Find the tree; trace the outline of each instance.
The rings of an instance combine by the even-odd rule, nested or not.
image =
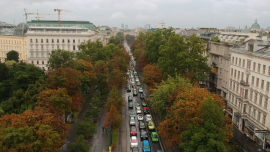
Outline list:
[[[141,41],[144,42],[146,42],[147,38],[147,36],[150,34],[147,32],[139,32],[139,33],[136,38]]]
[[[163,75],[162,74],[159,69],[155,64],[151,65],[150,64],[146,65],[143,69],[143,74],[144,78],[143,81],[147,86],[152,88],[156,88],[162,80]],[[151,92],[152,94],[152,90],[148,90]]]
[[[13,68],[13,64],[17,64],[17,62],[13,60],[9,60],[5,62],[6,67],[11,68]]]
[[[107,63],[105,61],[99,60],[101,61],[97,61],[95,64],[94,69],[95,67],[96,78],[97,78],[95,83],[102,93],[103,92],[107,89],[108,82],[107,81],[108,74],[108,70]]]
[[[110,109],[108,113],[106,115],[105,122],[104,126],[106,127],[110,127],[111,124],[112,129],[116,129],[120,127],[122,119],[121,118],[121,114],[120,116],[119,112],[113,104],[112,104]]]
[[[93,123],[85,121],[84,121],[80,123],[79,123],[76,129],[77,136],[78,134],[79,136],[82,135],[85,137],[89,137],[94,135],[95,131],[95,125]]]
[[[88,152],[90,147],[88,146],[90,145],[88,145],[86,140],[84,140],[82,135],[80,135],[80,137],[79,135],[74,143],[70,143],[68,146],[69,148],[69,152],[79,152],[77,151],[82,152]]]
[[[139,45],[139,48],[144,48],[144,44],[145,45],[141,40],[137,39],[134,41],[133,42],[130,47],[131,52],[134,53],[135,50],[138,45]]]
[[[8,68],[5,63],[0,63],[0,82],[1,82],[7,79],[8,77]]]
[[[136,65],[138,67],[139,67],[140,70],[144,68],[142,67],[144,67],[149,64],[151,63],[149,62],[148,58],[143,55],[139,55],[138,61]]]
[[[161,45],[165,45],[169,38],[172,32],[172,30],[170,29],[165,29],[161,30],[159,29],[154,33],[150,33],[147,37],[145,48],[145,51],[143,55],[148,58],[148,60],[152,63],[158,64],[158,59],[160,58],[159,49]]]
[[[19,62],[19,53],[16,51],[12,50],[10,51],[6,54],[7,56],[7,61],[13,60],[17,62]]]
[[[0,128],[0,146],[3,151],[54,151],[58,151],[60,146],[63,144],[63,139],[62,141],[61,136],[48,125],[40,125],[38,124],[34,126],[27,126],[16,128],[11,127],[9,128]]]
[[[135,39],[135,36],[127,34],[125,37],[126,40],[128,45],[131,45]]]
[[[73,67],[75,63],[74,56],[75,58],[75,56],[74,52],[58,49],[57,50],[53,50],[50,55],[49,62],[49,63],[48,67],[54,69],[56,69],[62,67],[62,68]]]
[[[211,41],[218,42],[220,42],[219,38],[217,36],[212,38],[211,37]]]
[[[174,33],[172,33],[167,43],[164,45],[160,47],[160,52],[159,52],[161,56],[158,60],[158,66],[161,70],[166,79],[168,75],[173,76],[173,77],[178,74],[183,75],[187,73],[192,73],[193,78],[191,79],[200,80],[204,80],[206,77],[206,73],[210,73],[210,68],[207,64],[207,56],[204,57],[203,54],[206,50],[202,40],[200,39],[195,35],[193,35],[187,38],[184,37]]]
[[[111,108],[112,103],[116,108],[118,111],[124,106],[123,104],[123,100],[122,96],[120,92],[117,88],[116,86],[113,86],[109,94],[108,101],[105,106],[106,106],[107,111],[109,111]]]
[[[160,123],[158,127],[159,133],[160,136],[167,139],[165,143],[169,146],[172,145],[172,142],[176,142],[179,146],[183,139],[180,138],[181,133],[187,130],[188,125],[191,124],[198,126],[203,122],[203,117],[201,107],[203,103],[204,100],[208,98],[212,98],[215,103],[217,103],[219,107],[223,107],[224,102],[223,101],[223,100],[219,95],[210,93],[208,90],[202,89],[197,87],[193,87],[189,88],[185,87],[180,89],[176,92],[174,96],[168,98],[168,105],[172,105],[166,109],[167,113],[167,114],[164,121]]]
[[[111,90],[113,86],[118,87],[116,88],[120,90],[120,88],[121,90],[123,86],[127,83],[126,80],[126,74],[118,69],[113,69],[112,73],[111,71],[108,78],[109,83],[108,87],[109,85],[109,90]]]
[[[140,45],[137,45],[137,46],[133,54],[135,62],[136,61],[138,61],[140,55],[143,55],[143,52],[146,51],[141,48],[140,49]]]
[[[111,43],[115,45],[116,46],[121,43],[121,38],[118,36],[114,36],[116,37],[111,36],[109,40],[109,45]]]
[[[187,152],[201,151],[216,152],[224,152],[229,151],[227,146],[223,142],[225,138],[225,130],[223,130],[223,123],[225,119],[223,109],[210,98],[206,99],[203,103],[201,109],[203,117],[203,122],[198,126],[191,124],[188,126],[188,130],[184,131],[181,135],[181,138],[185,140],[185,142],[180,143],[180,147],[184,149]]]
[[[122,43],[124,40],[124,33],[123,32],[119,32],[115,35],[119,37],[120,37]]]

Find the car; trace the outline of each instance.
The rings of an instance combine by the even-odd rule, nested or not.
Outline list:
[[[138,147],[133,147],[131,150],[131,152],[139,152],[139,151]]]
[[[148,108],[149,107],[144,107],[144,114],[149,114],[150,112]]]
[[[140,130],[140,134],[141,140],[147,140],[148,139],[148,135],[146,131],[147,130],[142,130],[144,129]]]
[[[143,88],[141,86],[139,89],[139,93],[143,93]]]
[[[156,152],[162,152],[162,150],[156,150]]]
[[[150,130],[154,130],[155,128],[154,122],[153,121],[149,121],[148,124],[148,129]]]
[[[139,108],[141,108],[139,103],[136,103],[136,109]]]
[[[136,114],[141,114],[142,113],[140,108],[137,108],[136,112],[138,113]]]
[[[139,129],[146,129],[146,127],[144,121],[139,121]]]
[[[135,71],[132,73],[135,75],[137,75],[137,72]]]
[[[144,98],[144,94],[142,92],[140,95],[140,99],[143,100]]]
[[[136,82],[139,82],[139,78],[137,76],[135,79]]]
[[[158,136],[157,132],[152,132],[151,135],[152,142],[158,142]]]
[[[149,142],[148,140],[143,140],[142,145],[142,151],[145,152],[150,152],[151,151],[150,147]]]
[[[131,86],[129,84],[127,87],[127,92],[131,92]]]
[[[137,130],[136,126],[130,126],[130,136],[136,136],[137,134]]]
[[[128,97],[128,101],[132,101],[133,100],[133,96],[131,95],[129,96]]]
[[[136,84],[138,86],[140,86],[141,85],[139,81],[137,81]]]
[[[136,136],[131,136],[130,142],[131,144],[131,148],[136,147],[138,147],[138,143],[137,138]]]
[[[133,91],[133,96],[137,96],[137,90],[135,88]]]
[[[150,114],[146,114],[145,117],[146,122],[152,121],[152,118]]]
[[[135,117],[130,117],[130,126],[136,125],[135,124]]]
[[[131,84],[132,88],[136,88],[136,86],[135,82],[131,82]]]
[[[139,120],[143,121],[143,115],[142,114],[138,114],[137,117],[138,120],[141,121]]]
[[[133,109],[133,104],[134,103],[130,102],[128,104],[129,109]]]
[[[145,107],[147,106],[147,103],[144,101],[142,101],[142,106]]]
[[[136,114],[135,113],[132,109],[131,111],[129,111],[130,118],[131,117],[135,117]]]

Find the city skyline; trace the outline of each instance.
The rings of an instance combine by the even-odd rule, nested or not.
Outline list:
[[[111,27],[120,27],[121,23],[129,24],[129,28],[142,27],[146,24],[151,24],[151,27],[155,28],[159,28],[161,27],[159,23],[163,21],[165,24],[165,28],[171,26],[177,28],[206,27],[214,27],[224,29],[228,26],[232,26],[236,28],[243,28],[247,25],[248,27],[252,25],[256,18],[263,29],[270,26],[266,19],[270,17],[270,11],[266,8],[270,5],[270,1],[264,0],[214,0],[194,0],[190,1],[186,0],[170,0],[166,1],[156,0],[150,0],[146,1],[144,0],[132,1],[116,0],[112,2],[104,0],[98,1],[77,0],[75,4],[74,1],[67,0],[67,1],[62,0],[52,1],[39,0],[38,2],[31,0],[20,0],[9,1],[5,0],[0,2],[1,19],[0,21],[13,24],[13,23],[17,24],[25,21],[24,12],[25,7],[28,13],[35,12],[43,13],[56,14],[53,9],[65,9],[73,12],[61,12],[61,20],[86,20],[95,24],[96,26],[107,25]],[[47,15],[41,20],[57,20],[59,16],[55,15]],[[33,14],[29,19],[36,19]]]

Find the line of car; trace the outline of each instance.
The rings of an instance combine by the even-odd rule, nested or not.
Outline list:
[[[133,97],[138,96],[137,90],[137,86],[140,86],[140,83],[139,79],[137,76],[137,72],[135,71],[128,71],[127,75],[131,76],[130,77],[127,87],[127,92],[133,92],[133,95],[129,95],[128,98],[129,119],[130,131],[130,143],[131,151],[134,152],[139,152],[138,142],[137,135],[138,132],[136,126],[136,121],[135,117],[137,117],[138,122],[138,126],[140,135],[140,139],[142,143],[142,151],[145,152],[150,152],[151,148],[149,143],[149,139],[151,136],[152,142],[158,142],[158,135],[156,131],[155,133],[155,126],[146,103],[144,99],[143,89],[141,86],[138,90],[141,101],[140,103],[136,103],[135,105],[136,113],[133,109],[134,105],[133,101]],[[148,137],[148,133],[146,128],[146,124],[147,125],[149,133],[151,133],[150,137]],[[161,150],[157,150],[156,152],[161,152]],[[142,106],[143,108],[140,107]]]

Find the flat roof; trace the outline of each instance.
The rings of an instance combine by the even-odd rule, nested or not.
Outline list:
[[[74,27],[76,26],[70,27],[57,27],[43,26],[30,26],[29,29],[83,29],[88,30],[88,28],[82,27]]]

